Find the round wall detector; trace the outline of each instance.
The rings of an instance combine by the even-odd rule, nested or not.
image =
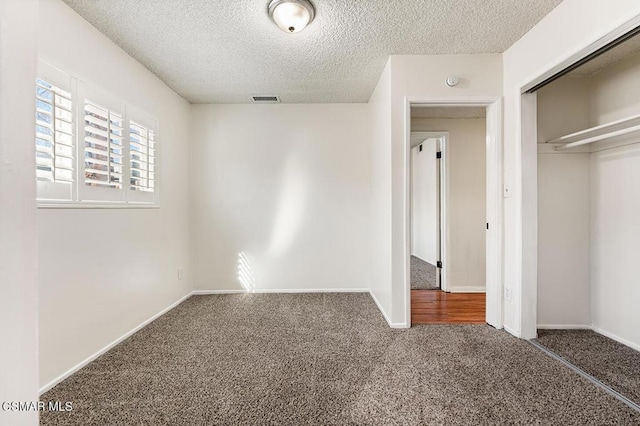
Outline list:
[[[457,85],[459,82],[459,77],[454,75],[450,75],[446,80],[446,84],[450,87],[453,87]]]

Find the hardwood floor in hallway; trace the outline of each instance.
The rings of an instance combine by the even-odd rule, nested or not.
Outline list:
[[[485,317],[485,312],[486,300],[485,293],[447,293],[440,290],[411,290],[411,321],[412,325],[423,324],[483,324],[486,322]]]

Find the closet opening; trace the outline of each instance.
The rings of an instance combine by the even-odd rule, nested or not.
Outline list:
[[[640,256],[640,102],[640,27],[635,27],[566,69],[533,86],[523,94],[523,115],[528,107],[535,105],[534,114],[523,118],[523,127],[534,115],[537,146],[537,292],[536,314],[537,338],[533,343],[585,372],[598,384],[631,407],[640,410],[640,325],[640,284],[637,265]]]

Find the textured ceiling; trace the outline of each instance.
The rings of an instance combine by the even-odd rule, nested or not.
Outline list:
[[[562,1],[555,0],[312,0],[317,12],[315,20],[303,31],[292,35],[280,31],[267,15],[268,0],[62,0],[191,103],[247,103],[252,95],[279,95],[283,103],[367,102],[390,54],[459,54],[503,52]]]
[[[437,119],[441,118],[448,119],[457,119],[480,118],[486,117],[486,107],[411,107],[411,118],[428,118]]]

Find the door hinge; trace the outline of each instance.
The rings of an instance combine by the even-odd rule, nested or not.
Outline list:
[[[486,223],[486,229],[489,230],[489,223]]]
[[[441,151],[437,151],[436,153],[436,157],[437,159],[441,159],[442,157],[442,153]]]
[[[443,261],[437,261],[437,268],[441,268],[443,267],[442,262]]]

